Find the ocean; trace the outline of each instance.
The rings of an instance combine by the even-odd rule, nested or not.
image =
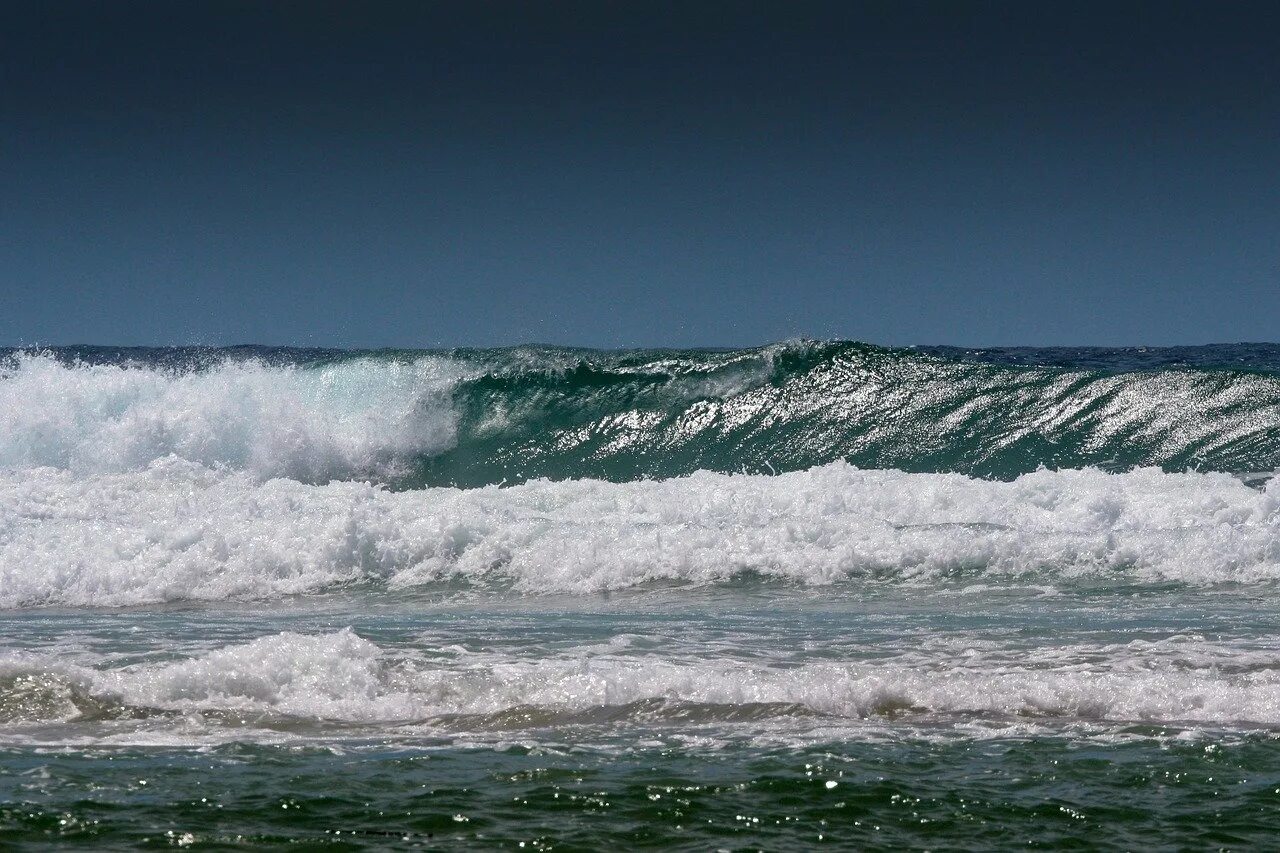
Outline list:
[[[743,350],[602,351],[548,347],[431,351],[351,351],[260,347],[142,349],[87,347],[0,351],[0,846],[364,849],[936,849],[1259,849],[1275,845],[1280,808],[1280,479],[1280,345],[974,350],[799,341]]]

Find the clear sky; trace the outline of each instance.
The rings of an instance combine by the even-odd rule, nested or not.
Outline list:
[[[792,337],[851,338],[891,344],[1157,344],[1277,340],[1280,317],[1280,25],[1274,2],[652,2],[390,3],[7,0],[0,15],[0,344],[275,343],[352,346],[500,345],[531,341],[598,346],[751,344]]]

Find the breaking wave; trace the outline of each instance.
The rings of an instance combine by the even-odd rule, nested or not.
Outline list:
[[[363,353],[274,350],[70,350],[9,354],[0,364],[0,467],[50,466],[85,473],[140,471],[167,456],[253,474],[321,484],[332,479],[372,480],[400,489],[436,485],[476,486],[541,478],[626,480],[677,477],[698,471],[749,472],[797,471],[841,460],[863,467],[1011,478],[1040,468],[1099,467],[1113,472],[1154,465],[1169,471],[1269,472],[1280,466],[1280,379],[1270,367],[1178,361],[1152,365],[1135,355],[1126,360],[1086,355],[1035,362],[1022,350],[981,362],[949,353],[881,349],[863,344],[799,342],[746,350],[606,352],[551,348]]]

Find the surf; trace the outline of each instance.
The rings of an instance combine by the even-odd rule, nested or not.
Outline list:
[[[660,481],[538,480],[511,487],[392,489],[349,480],[313,485],[282,478],[260,481],[248,472],[221,471],[169,457],[139,472],[80,475],[50,467],[0,475],[0,607],[134,605],[176,601],[258,600],[360,587],[404,591],[460,586],[522,595],[589,594],[667,584],[679,588],[740,583],[746,577],[805,586],[888,584],[932,588],[979,583],[1089,583],[1120,588],[1137,583],[1175,583],[1198,587],[1280,581],[1280,480],[1255,489],[1227,474],[1167,473],[1151,468],[1116,474],[1095,469],[1033,472],[1010,481],[886,470],[862,470],[843,462],[774,476],[704,472]]]

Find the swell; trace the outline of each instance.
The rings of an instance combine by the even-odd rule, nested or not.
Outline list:
[[[319,483],[334,479],[368,479],[400,488],[513,483],[537,478],[627,480],[683,476],[698,471],[794,472],[841,459],[859,466],[1010,479],[1041,467],[1125,470],[1136,466],[1257,473],[1280,468],[1280,377],[1272,371],[1272,348],[1243,347],[1197,356],[1121,351],[916,352],[845,342],[798,342],[745,350],[608,352],[554,348],[358,353],[260,348],[221,350],[63,350],[41,354],[13,353],[0,363],[0,467],[49,466],[90,473],[139,470],[170,455],[205,465]]]

